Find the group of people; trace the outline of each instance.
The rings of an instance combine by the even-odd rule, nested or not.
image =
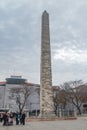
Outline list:
[[[13,113],[9,112],[11,113],[7,112],[3,112],[5,113],[1,113],[0,116],[0,121],[3,122],[3,126],[13,125],[14,122],[13,122],[15,118],[16,124],[17,125],[22,124],[20,125],[25,125],[25,118],[26,116],[24,112],[20,113],[16,112],[17,113]]]
[[[3,122],[3,126],[12,125],[13,125],[13,115],[14,114],[5,112],[1,114],[1,122]]]
[[[25,125],[25,117],[26,117],[24,112],[20,113],[17,112],[16,115],[16,125],[23,124],[21,125]]]

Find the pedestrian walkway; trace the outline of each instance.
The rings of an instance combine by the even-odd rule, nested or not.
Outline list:
[[[58,121],[46,121],[34,122],[26,123],[26,125],[22,126],[24,125],[18,125],[18,126],[14,124],[13,126],[2,126],[2,124],[0,124],[0,130],[87,130],[87,117],[80,117],[76,120],[66,120],[60,121],[62,120]]]

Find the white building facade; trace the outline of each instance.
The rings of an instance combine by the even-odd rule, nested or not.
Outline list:
[[[6,79],[6,82],[0,82],[0,110],[8,110],[12,112],[14,112],[18,111],[18,106],[16,102],[15,98],[12,97],[15,95],[12,95],[10,90],[14,88],[16,89],[17,88],[21,88],[24,86],[22,85],[27,85],[27,87],[31,88],[31,92],[26,102],[24,109],[25,110],[29,111],[30,114],[35,113],[33,114],[37,113],[37,110],[38,112],[40,108],[39,107],[39,102],[40,104],[39,97],[39,91],[38,93],[40,86],[37,84],[36,84],[25,82],[27,81],[20,76],[11,76],[11,77]],[[21,98],[22,100],[22,97]]]

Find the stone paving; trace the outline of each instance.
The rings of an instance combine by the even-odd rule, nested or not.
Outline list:
[[[46,121],[34,122],[26,123],[26,125],[24,126],[20,125],[16,126],[15,124],[12,126],[2,126],[2,124],[0,124],[0,130],[87,130],[87,117],[80,117],[76,120],[66,120],[60,121],[62,120],[58,121]]]

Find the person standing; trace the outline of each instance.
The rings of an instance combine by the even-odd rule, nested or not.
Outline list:
[[[6,111],[3,116],[3,126],[9,125],[8,124],[8,116]]]
[[[19,125],[19,113],[17,111],[16,116],[16,125]]]
[[[22,114],[21,121],[22,119],[22,124],[25,125],[25,118],[26,116],[24,112]]]

